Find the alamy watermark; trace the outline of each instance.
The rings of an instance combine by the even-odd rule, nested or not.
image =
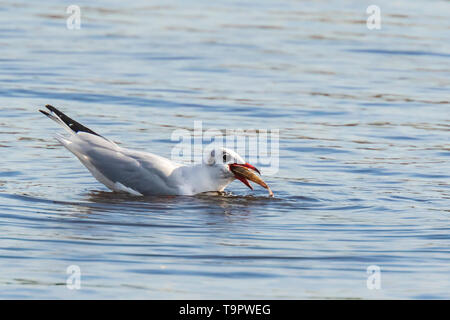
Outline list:
[[[81,10],[79,6],[77,5],[71,5],[67,7],[66,12],[66,13],[71,15],[67,18],[66,23],[67,29],[72,30],[79,30],[81,27]]]
[[[366,12],[369,16],[366,21],[366,25],[369,30],[377,30],[381,29],[381,10],[379,6],[375,5],[371,5],[367,7]]]
[[[72,290],[77,290],[81,289],[81,268],[77,265],[71,265],[67,267],[66,272],[69,276],[66,281],[66,285],[67,289]]]
[[[381,288],[381,269],[379,266],[375,265],[371,265],[367,267],[367,274],[369,274],[369,275],[366,281],[366,285],[369,290],[380,290]]]
[[[277,173],[279,168],[279,129],[224,129],[220,130],[215,128],[204,130],[202,121],[194,121],[194,130],[178,129],[173,132],[171,136],[171,140],[178,143],[172,148],[171,155],[171,159],[178,162],[188,162],[198,164],[203,163],[203,157],[207,154],[206,150],[223,147],[235,151],[247,162],[259,167],[264,173],[264,175],[273,175]]]

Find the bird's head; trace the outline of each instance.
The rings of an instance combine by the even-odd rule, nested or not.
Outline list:
[[[254,182],[268,189],[270,195],[273,196],[272,192],[266,183],[259,177],[260,171],[252,165],[244,161],[244,159],[238,154],[232,150],[220,147],[207,151],[204,161],[206,165],[218,170],[223,178],[230,181],[237,179],[253,190],[253,188],[248,181],[249,180]]]

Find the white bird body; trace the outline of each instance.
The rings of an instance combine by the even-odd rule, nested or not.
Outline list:
[[[135,195],[194,195],[199,193],[215,191],[223,191],[227,185],[237,178],[252,188],[243,176],[234,173],[233,168],[237,166],[253,170],[259,173],[257,169],[247,163],[234,151],[223,148],[211,151],[207,160],[203,164],[191,165],[179,164],[168,159],[151,153],[133,150],[121,147],[70,118],[52,106],[46,105],[51,113],[40,110],[44,114],[65,128],[69,136],[56,135],[56,139],[82,162],[97,180],[113,191],[129,193]],[[271,194],[270,188],[258,178],[250,176],[245,176],[268,189]],[[218,161],[223,156],[224,162]]]
[[[191,195],[211,191],[223,191],[226,186],[235,179],[231,176],[226,179],[220,179],[219,173],[211,167],[203,165],[197,165],[189,166],[177,163],[163,157],[150,153],[123,148],[108,140],[88,133],[81,132],[66,138],[59,135],[55,138],[82,162],[97,180],[113,191],[126,192],[136,195]]]

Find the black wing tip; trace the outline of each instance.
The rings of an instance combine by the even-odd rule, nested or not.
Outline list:
[[[105,138],[88,128],[76,121],[69,117],[68,116],[51,105],[48,104],[44,106],[51,112],[55,114],[62,121],[73,131],[76,133],[81,132],[79,131],[84,132],[99,136],[100,137]],[[53,117],[47,112],[42,110],[38,110],[49,117]]]
[[[63,115],[63,113],[53,106],[48,104],[44,106],[50,111],[58,115],[59,117],[59,115]]]
[[[47,116],[49,116],[51,115],[47,112],[40,109],[39,108],[39,112],[40,112]]]

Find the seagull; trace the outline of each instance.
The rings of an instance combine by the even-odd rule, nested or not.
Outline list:
[[[77,157],[97,180],[111,190],[117,192],[123,192],[137,196],[158,195],[194,195],[207,192],[222,192],[233,181],[237,179],[253,190],[248,180],[255,182],[268,190],[270,196],[274,196],[271,189],[256,173],[261,174],[257,168],[244,161],[242,157],[232,150],[222,147],[218,147],[209,151],[202,164],[188,165],[177,163],[163,157],[151,153],[124,148],[72,119],[51,105],[46,105],[48,111],[38,110],[43,114],[63,127],[70,135],[56,134],[55,139]]]

